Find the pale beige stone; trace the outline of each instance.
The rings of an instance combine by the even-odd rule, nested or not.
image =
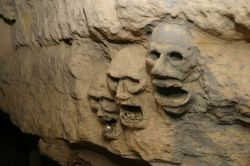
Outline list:
[[[98,154],[98,148],[104,149],[129,161],[133,159],[132,164],[140,160],[142,165],[238,165],[242,166],[249,165],[250,147],[250,88],[249,84],[250,78],[249,42],[250,36],[250,5],[247,0],[229,1],[207,0],[203,1],[193,0],[135,0],[78,0],[28,1],[16,0],[10,1],[0,0],[0,109],[9,114],[12,122],[24,132],[40,136],[39,147],[41,153],[50,157],[62,165],[91,163],[95,165],[122,165],[111,160],[104,154]],[[158,93],[157,86],[167,89],[165,93]],[[181,88],[189,94],[183,96],[178,93]],[[179,53],[171,61],[171,51]],[[88,150],[86,144],[93,149]]]

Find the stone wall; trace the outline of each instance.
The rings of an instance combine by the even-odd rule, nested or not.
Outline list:
[[[250,120],[250,62],[249,58],[250,38],[250,3],[246,0],[233,1],[203,0],[180,1],[176,0],[108,0],[60,0],[46,1],[0,0],[0,109],[9,114],[12,122],[24,132],[40,136],[39,148],[42,153],[52,158],[62,165],[86,164],[98,166],[100,162],[110,165],[122,165],[102,154],[97,153],[94,148],[99,147],[128,160],[133,159],[132,163],[142,160],[139,164],[162,165],[250,165],[250,134],[249,130]],[[93,155],[101,160],[93,160]],[[91,150],[85,148],[86,143]]]

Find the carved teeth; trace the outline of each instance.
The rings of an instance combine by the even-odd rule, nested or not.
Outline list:
[[[130,113],[126,115],[129,117],[127,118],[134,119],[135,115],[136,114]]]
[[[140,113],[135,113],[125,112],[124,110],[124,115],[122,117],[125,119],[135,120],[139,120],[142,119],[142,114]]]
[[[108,130],[112,129],[112,127],[108,125],[107,124],[106,129],[108,129]]]
[[[130,120],[142,120],[143,116],[141,111],[140,108],[141,107],[129,106],[124,106],[122,110],[121,111],[121,116],[123,119]]]
[[[116,119],[109,116],[104,116],[106,117],[102,117],[102,120],[104,124],[104,129],[103,127],[104,133],[104,134],[111,133],[111,132],[115,132],[116,125],[117,123]]]
[[[140,129],[144,128],[145,122],[145,120],[143,116],[143,113],[140,106],[130,105],[122,105],[121,108],[120,113],[121,123],[125,126],[127,127]]]
[[[104,130],[104,134],[106,134],[114,132],[114,127],[110,125],[106,124],[108,125],[105,125]]]

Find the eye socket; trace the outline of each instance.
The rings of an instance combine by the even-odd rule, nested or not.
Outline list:
[[[89,99],[91,109],[95,112],[98,110],[99,104],[99,99],[91,96]]]
[[[112,81],[117,82],[119,81],[119,78],[116,78],[108,74],[108,79],[109,77]]]
[[[119,78],[112,77],[112,76],[108,74],[107,77],[107,83],[109,88],[114,95],[116,92],[119,80]]]
[[[169,55],[172,60],[179,61],[183,60],[183,55],[181,53],[174,51],[172,52],[170,52]]]
[[[150,58],[152,58],[154,60],[158,59],[160,57],[160,53],[158,51],[154,50],[152,50],[152,52],[151,50],[149,54]]]
[[[139,93],[143,91],[145,87],[143,86],[145,86],[145,82],[143,81],[136,80],[138,81],[134,82],[136,81],[132,81],[128,79],[127,81],[126,79],[126,86],[128,91],[133,94]]]
[[[133,83],[140,83],[140,80],[129,76],[128,76],[124,78],[125,80]]]
[[[102,109],[106,111],[107,112],[116,112],[118,109],[118,107],[116,103],[115,102],[115,101],[105,98],[104,97],[101,103]]]

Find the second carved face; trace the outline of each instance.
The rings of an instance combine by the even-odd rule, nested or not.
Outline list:
[[[113,58],[107,73],[107,80],[109,88],[113,95],[116,99],[116,101],[120,106],[120,119],[122,124],[127,127],[134,128],[144,128],[146,112],[142,109],[141,105],[143,104],[140,99],[142,94],[145,89],[146,85],[145,74],[146,74],[145,65],[145,58],[146,50],[139,46],[131,46],[121,50],[117,55]]]

